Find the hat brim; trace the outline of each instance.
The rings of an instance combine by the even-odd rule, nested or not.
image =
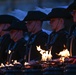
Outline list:
[[[74,2],[68,6],[67,10],[71,12],[71,11],[76,10],[76,2]]]
[[[8,28],[3,30],[3,31],[7,31],[16,30],[21,30],[25,32],[28,32],[27,28],[20,28],[10,27]]]
[[[69,13],[65,12],[67,13],[61,13],[57,12],[59,13],[54,12],[50,12],[52,13],[49,13],[46,19],[49,20],[52,18],[62,18],[69,19],[74,17]]]
[[[15,17],[10,15],[4,14],[6,15],[0,15],[0,23],[7,23],[11,24],[13,22],[18,21],[20,20]]]
[[[6,31],[17,30],[21,30],[27,32],[28,32],[28,30],[24,22],[20,21],[21,22],[16,22],[11,25],[11,26],[4,30],[2,31]]]
[[[34,21],[32,20],[36,21],[35,20],[45,21],[46,19],[47,14],[46,16],[46,14],[40,11],[29,11],[27,15],[24,19],[23,21]]]
[[[37,21],[35,20],[46,21],[47,20],[45,16],[45,18],[41,18],[37,17],[39,18],[32,17],[34,18],[28,17],[27,17],[22,21]]]

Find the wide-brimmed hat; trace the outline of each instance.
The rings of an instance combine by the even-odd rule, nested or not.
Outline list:
[[[67,10],[71,12],[71,11],[76,10],[76,1],[74,1],[74,2],[70,4],[67,8]]]
[[[52,18],[64,18],[68,19],[72,18],[72,14],[71,16],[70,12],[66,11],[66,9],[64,8],[53,8],[51,12],[48,14],[47,19],[50,20]]]
[[[17,30],[21,30],[27,32],[28,32],[27,28],[24,22],[20,21],[18,22],[12,23],[12,25],[6,29],[4,31]]]
[[[6,23],[13,24],[11,23],[15,22],[20,20],[15,17],[10,15],[4,14],[2,15],[0,15],[0,24],[2,23]]]
[[[27,15],[26,16],[23,21],[27,21],[34,20],[39,20],[43,21],[47,19],[44,17],[48,16],[44,13],[40,11],[28,11]]]

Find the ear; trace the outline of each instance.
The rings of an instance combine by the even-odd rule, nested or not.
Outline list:
[[[64,23],[64,19],[62,17],[60,20],[61,23]]]

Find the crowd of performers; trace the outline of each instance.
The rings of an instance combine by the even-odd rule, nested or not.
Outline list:
[[[25,61],[29,62],[33,60],[41,60],[41,56],[42,56],[38,50],[37,50],[36,46],[40,46],[42,50],[46,50],[47,51],[51,50],[51,53],[53,57],[52,58],[52,59],[56,59],[60,57],[57,54],[65,48],[64,45],[66,46],[66,47],[69,51],[71,56],[76,56],[76,23],[75,25],[76,21],[76,2],[74,2],[71,4],[66,8],[53,8],[52,10],[48,15],[40,11],[28,11],[27,15],[26,16],[22,21],[16,17],[14,16],[10,16],[12,15],[6,14],[0,15],[0,63],[8,63],[6,62],[10,63],[13,61],[11,60],[16,60],[23,64]],[[51,32],[49,36],[46,32],[45,33],[42,29],[42,26],[44,21],[49,21],[50,25],[51,30],[52,28],[52,34]],[[68,32],[65,27],[65,23],[67,19],[73,19],[74,23],[71,26]],[[27,36],[28,33],[28,38],[27,40],[25,39]],[[24,35],[25,33],[25,37]]]

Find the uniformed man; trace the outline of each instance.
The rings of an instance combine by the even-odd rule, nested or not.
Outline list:
[[[70,29],[69,38],[70,42],[69,43],[69,51],[70,49],[71,56],[76,56],[76,0],[74,2],[69,5],[67,9],[69,13],[70,10],[71,15],[72,13],[74,23],[71,27]]]
[[[24,25],[26,24],[20,21],[18,22],[16,22],[13,24],[7,29],[4,31],[9,31],[10,32],[10,36],[11,38],[14,42],[14,44],[11,43],[8,47],[8,51],[7,54],[10,50],[11,51],[10,55],[8,54],[7,58],[7,62],[10,63],[12,59],[13,60],[16,60],[22,63],[23,62],[26,49],[26,45],[25,47],[26,42],[23,35],[24,32],[27,32],[27,27]]]
[[[11,39],[8,31],[3,31],[3,30],[8,28],[13,22],[19,21],[17,18],[9,15],[0,15],[0,40],[1,38],[0,45],[0,63],[5,63],[6,57],[7,57],[6,52],[6,51],[8,47],[8,46],[12,40]]]
[[[44,20],[46,20],[45,17],[48,16],[44,13],[40,11],[28,11],[28,13],[24,19],[24,22],[26,22],[26,25],[28,29],[28,32],[30,32],[30,37],[27,43],[26,48],[26,54],[27,56],[25,57],[29,60],[27,60],[28,62],[34,60],[41,60],[41,55],[39,51],[37,50],[36,46],[40,46],[42,50],[43,49],[46,50],[45,47],[46,42],[48,37],[48,34],[42,31],[42,25]],[[27,57],[28,57],[29,58],[27,58]]]
[[[48,40],[49,40],[47,43],[47,44],[51,50],[52,55],[53,57],[51,58],[55,59],[60,57],[58,55],[60,51],[63,51],[64,47],[65,49],[64,44],[66,47],[67,37],[68,33],[65,29],[65,28],[64,24],[66,19],[68,19],[72,18],[72,16],[68,11],[67,13],[66,9],[62,8],[53,8],[51,12],[49,13],[47,18],[50,22],[50,25],[53,32],[51,33]]]

